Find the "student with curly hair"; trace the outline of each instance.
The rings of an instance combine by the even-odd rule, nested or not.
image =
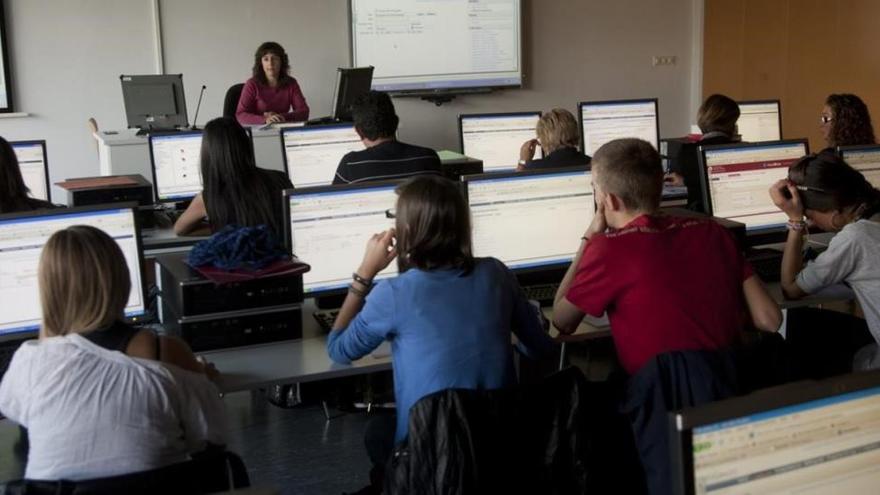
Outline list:
[[[870,115],[867,106],[859,97],[853,94],[831,94],[826,99],[820,118],[820,129],[829,149],[839,146],[876,144],[876,142]]]

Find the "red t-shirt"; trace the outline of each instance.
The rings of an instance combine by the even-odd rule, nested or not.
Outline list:
[[[735,343],[745,322],[745,308],[743,282],[752,275],[751,268],[738,250],[733,238],[724,228],[711,220],[642,215],[617,231],[593,236],[586,246],[574,280],[566,296],[570,302],[589,314],[599,317],[607,311],[618,356],[624,368],[632,375],[654,356],[673,350],[709,350],[723,348]]]

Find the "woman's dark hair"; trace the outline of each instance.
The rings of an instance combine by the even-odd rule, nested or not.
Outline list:
[[[376,91],[369,91],[356,99],[352,106],[352,118],[355,126],[362,136],[370,140],[375,140],[381,138],[394,138],[399,123],[399,119],[395,112],[394,106],[390,97],[387,93]]]
[[[470,213],[465,197],[457,184],[439,176],[423,175],[408,180],[397,188],[396,229],[399,271],[403,272],[410,268],[429,270],[440,268],[459,268],[469,272],[473,266]]]
[[[805,209],[823,212],[842,211],[852,209],[860,209],[858,218],[868,218],[880,211],[880,192],[871,185],[861,173],[850,166],[836,154],[828,152],[805,156],[789,168],[789,178],[798,188],[801,201]]]
[[[28,195],[29,191],[23,180],[16,155],[11,145],[4,138],[0,137],[0,213],[7,213],[30,209],[28,205]]]
[[[698,110],[697,119],[698,125],[702,133],[717,132],[722,132],[730,136],[736,133],[736,124],[740,116],[740,110],[738,104],[732,99],[726,96],[719,94],[713,94],[707,98]]]
[[[209,121],[204,128],[200,156],[200,165],[203,187],[202,195],[211,225],[215,230],[230,225],[247,226],[268,225],[276,236],[280,236],[282,226],[280,196],[262,176],[256,166],[251,141],[245,130],[233,117],[221,117]]]
[[[292,79],[289,74],[290,68],[288,55],[280,44],[272,41],[268,41],[261,44],[255,53],[255,59],[253,69],[253,76],[261,85],[268,85],[268,81],[262,66],[262,57],[267,54],[271,53],[277,56],[281,59],[281,66],[278,79],[280,87],[286,84]]]
[[[832,112],[831,130],[828,144],[832,147],[839,146],[875,144],[875,137],[868,108],[860,98],[853,94],[830,94],[824,103],[829,106]]]

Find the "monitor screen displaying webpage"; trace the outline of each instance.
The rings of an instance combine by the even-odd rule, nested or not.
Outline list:
[[[21,141],[19,142],[10,142],[14,150],[25,185],[29,190],[29,196],[33,198],[42,200],[49,201],[50,197],[47,172],[46,146],[45,141]]]
[[[159,201],[174,201],[190,199],[202,191],[202,183],[200,169],[200,154],[202,139],[202,132],[188,132],[163,135],[151,135],[149,139],[152,164],[156,194]]]
[[[351,13],[352,67],[374,66],[372,88],[384,91],[419,91],[485,87],[520,86],[522,79],[521,31],[521,0],[351,0]]]
[[[771,101],[739,102],[740,116],[737,122],[737,129],[743,142],[777,141],[781,139],[781,117],[779,100]]]
[[[75,225],[89,225],[104,231],[116,241],[122,251],[130,273],[131,290],[125,310],[126,316],[136,316],[144,314],[145,308],[143,289],[143,281],[134,212],[132,208],[114,208],[110,209],[64,210],[52,210],[39,214],[7,215],[0,219],[0,337],[34,331],[40,327],[42,315],[37,280],[38,266],[43,247],[54,232]]]
[[[348,152],[364,150],[364,145],[352,124],[288,128],[281,132],[284,153],[284,161],[288,175],[295,188],[319,186],[332,184],[340,161]]]
[[[569,263],[580,245],[580,239],[592,221],[595,209],[590,173],[583,170],[510,174],[503,177],[479,176],[466,180],[468,200],[471,209],[474,255],[480,257],[494,256],[512,269],[526,269]]]
[[[769,194],[770,187],[779,180],[788,178],[788,168],[809,152],[805,141],[768,143],[759,145],[726,145],[709,147],[702,152],[709,197],[706,203],[710,205],[712,215],[740,222],[746,225],[746,230],[757,230],[781,227],[787,222],[787,216],[774,205]]]
[[[838,494],[875,493],[880,485],[880,388],[876,387],[779,408],[771,409],[694,428],[692,434],[694,494],[792,493],[805,494],[833,493]]]
[[[874,188],[880,188],[880,145],[875,145],[871,146],[867,146],[845,147],[841,148],[841,154],[844,161],[857,170],[859,170],[871,184]]]
[[[504,171],[512,171],[516,169],[520,158],[520,149],[524,142],[536,138],[536,126],[541,116],[540,112],[522,112],[524,113],[505,114],[461,115],[459,120],[462,154],[483,161],[483,172]],[[536,158],[542,157],[539,150]]]
[[[657,104],[657,99],[643,99],[639,100],[583,102],[579,104],[579,109],[584,153],[591,156],[604,144],[615,139],[628,138],[639,138],[652,144],[655,149],[659,149],[659,130]]]
[[[304,293],[308,295],[344,291],[352,280],[352,271],[358,267],[363,258],[367,243],[372,235],[394,227],[395,223],[388,213],[395,208],[397,197],[395,190],[397,184],[382,183],[377,185],[347,187],[320,188],[314,191],[306,189],[294,191],[288,198],[288,221],[291,251],[300,259],[311,266],[311,270],[303,275]],[[397,264],[393,262],[375,277],[376,281],[397,275]]]

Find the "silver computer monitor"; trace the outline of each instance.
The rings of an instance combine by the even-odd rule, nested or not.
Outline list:
[[[352,272],[363,258],[367,242],[372,235],[394,227],[394,221],[389,212],[395,208],[397,197],[395,192],[398,182],[380,182],[359,185],[331,186],[290,190],[286,192],[286,239],[291,252],[304,262],[311,266],[311,270],[303,275],[303,288],[305,295],[316,296],[343,293],[351,282]],[[397,264],[393,263],[377,275],[376,280],[392,277],[397,274]]]
[[[880,145],[867,145],[863,146],[844,146],[837,148],[843,160],[851,166],[862,173],[869,182],[876,188],[880,187]]]
[[[777,141],[782,139],[781,109],[779,100],[762,100],[758,101],[748,101],[738,102],[740,116],[737,122],[738,133],[743,141],[749,142]]]
[[[748,232],[784,228],[788,217],[771,201],[769,190],[774,183],[788,177],[788,168],[808,153],[808,143],[804,139],[759,143],[745,143],[702,147],[700,152],[704,204],[711,215],[744,223]]]
[[[462,153],[469,157],[482,160],[484,172],[505,171],[511,171],[517,168],[520,157],[520,149],[524,142],[536,138],[536,126],[541,116],[540,111],[526,112],[459,115],[459,133]]]
[[[749,396],[714,403],[673,414],[673,478],[675,493],[724,495],[733,494],[853,494],[876,493],[880,484],[880,370],[843,376],[819,382],[801,382],[758,392]]]
[[[48,170],[48,165],[46,153],[46,142],[43,140],[34,140],[32,141],[12,141],[10,144],[14,150],[25,185],[29,189],[29,194],[32,198],[49,201],[51,197]]]
[[[590,172],[583,168],[562,170],[469,176],[465,179],[472,220],[474,256],[494,256],[513,270],[533,270],[571,262],[580,243],[580,238],[591,223],[595,210]]]
[[[0,340],[7,338],[18,338],[38,330],[42,316],[37,278],[39,260],[43,247],[54,232],[75,225],[89,225],[103,230],[117,242],[126,260],[131,280],[131,289],[125,311],[126,316],[135,317],[145,314],[145,305],[140,238],[133,207],[107,206],[64,209],[4,215],[0,216]]]
[[[659,150],[659,133],[658,102],[656,98],[646,99],[582,102],[578,106],[581,129],[583,148],[584,153],[591,156],[604,144],[615,139],[628,138],[639,138],[652,144],[654,148]]]
[[[335,125],[296,127],[283,129],[281,136],[285,169],[295,188],[319,186],[332,184],[336,171],[341,160],[348,152],[364,150],[364,146],[352,123]]]
[[[161,202],[171,202],[189,200],[202,191],[202,182],[200,168],[200,155],[202,139],[202,131],[189,131],[180,133],[160,134],[154,134],[149,137],[149,145],[155,191],[157,200]]]

